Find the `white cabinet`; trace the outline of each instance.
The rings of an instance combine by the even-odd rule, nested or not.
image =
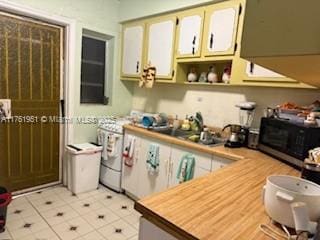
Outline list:
[[[177,177],[179,167],[181,159],[187,154],[192,154],[195,158],[195,165],[193,179],[206,175],[213,171],[220,169],[230,164],[235,161],[213,155],[200,152],[175,145],[171,145],[155,139],[147,137],[128,131],[125,132],[125,143],[130,135],[135,137],[135,145],[133,158],[134,162],[133,166],[129,167],[123,164],[122,187],[125,191],[138,198],[142,198],[151,194],[159,192],[171,187],[179,184],[179,180]],[[153,174],[148,171],[146,162],[150,144],[154,144],[159,146],[159,170],[157,173]]]
[[[212,167],[212,171],[215,171],[227,166],[235,162],[233,161],[235,160],[232,160],[225,158],[214,155],[213,156]]]
[[[168,179],[168,165],[170,161],[171,148],[170,145],[164,143],[156,140],[147,138],[143,138],[141,141],[141,145],[139,157],[139,168],[138,191],[138,197],[140,198],[144,197],[153,193],[159,192],[167,189],[168,183],[167,185]],[[157,145],[159,148],[159,171],[156,173],[150,173],[147,168],[147,163],[146,163],[149,150],[151,144]]]
[[[175,145],[172,149],[171,154],[171,158],[169,174],[169,187],[171,187],[179,184],[179,180],[177,177],[177,175],[181,159],[183,158],[183,156],[189,153],[193,155],[195,158],[195,163],[194,174],[193,179],[200,177],[210,173],[211,172],[212,164],[212,156],[208,154],[198,152],[194,151],[191,151],[188,149],[176,146]]]
[[[147,24],[147,62],[156,67],[156,79],[171,79],[173,74],[172,75],[173,67],[173,58],[175,37],[176,23],[176,17],[163,17]]]
[[[222,55],[233,55],[235,50],[235,39],[236,41],[238,22],[240,4],[235,4],[234,6],[230,6],[230,3],[222,3],[213,5],[207,8],[206,12],[206,16],[205,33],[206,34],[204,48],[205,56]]]
[[[121,75],[131,77],[138,77],[141,73],[142,68],[144,36],[144,23],[136,23],[138,24],[124,25],[123,29],[122,48],[122,68]]]
[[[252,77],[273,78],[284,78],[284,76],[270,70],[258,65],[251,62],[247,62],[246,69],[246,74],[248,77]]]
[[[155,225],[144,218],[142,217],[140,218],[139,235],[139,240],[179,240],[160,228]]]
[[[178,41],[176,57],[178,58],[187,57],[200,57],[201,53],[202,33],[204,18],[204,9],[200,9],[195,12],[194,11],[190,11],[183,13],[179,16],[179,22],[177,31]]]

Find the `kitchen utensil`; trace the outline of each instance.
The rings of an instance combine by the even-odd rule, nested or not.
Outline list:
[[[155,122],[155,118],[152,116],[143,116],[142,121],[143,126],[145,127],[149,127],[153,126],[154,122]]]
[[[243,146],[244,145],[246,136],[244,130],[243,132],[244,128],[242,126],[234,124],[230,124],[226,126],[225,126],[222,131],[223,131],[228,128],[230,128],[231,134],[225,145],[227,147],[234,148],[238,148]]]
[[[258,149],[259,139],[259,130],[257,129],[251,129],[249,130],[248,139],[248,148],[253,149]]]
[[[213,138],[211,132],[210,133],[209,128],[204,128],[200,135],[200,142],[207,145],[212,143],[213,142]]]
[[[173,130],[176,130],[180,128],[180,119],[179,121],[177,114],[176,117],[173,121]]]
[[[164,113],[158,113],[160,114],[155,114],[154,116],[155,122],[152,124],[159,126],[163,126],[168,124],[168,118],[166,114]]]
[[[302,170],[301,175],[302,178],[313,182],[319,185],[320,185],[320,164],[318,163],[305,162]]]
[[[316,232],[317,222],[320,217],[320,186],[310,181],[301,178],[283,175],[276,175],[267,177],[267,182],[263,189],[263,202],[267,213],[271,219],[290,228],[294,228],[299,231],[307,231],[313,234]]]

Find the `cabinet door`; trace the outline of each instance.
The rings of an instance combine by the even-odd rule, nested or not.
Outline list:
[[[235,162],[236,161],[225,158],[213,155],[215,156],[213,156],[212,167],[212,171],[215,171],[227,166]]]
[[[216,4],[211,6],[206,12],[205,35],[206,33],[205,39],[204,50],[205,56],[222,55],[233,55],[235,51],[235,44],[237,33],[239,13],[240,4],[235,4],[231,5],[230,3],[223,3],[221,4]]]
[[[180,162],[182,158],[185,154],[190,153],[194,155],[196,163],[195,164],[194,175],[194,179],[205,175],[210,173],[211,172],[212,164],[212,156],[208,154],[196,152],[194,151],[189,151],[188,149],[176,146],[173,146],[171,152],[171,160],[169,174],[169,187],[175,186],[179,184],[179,178],[178,180],[177,175],[179,168]]]
[[[179,22],[177,31],[178,33],[178,43],[176,58],[193,57],[200,57],[201,53],[202,35],[204,15],[204,9],[200,9],[195,11],[190,11],[179,14]]]
[[[153,193],[159,192],[167,189],[168,183],[168,165],[170,160],[171,150],[170,145],[165,144],[159,141],[153,139],[143,138],[141,141],[141,147],[139,157],[139,178],[138,183],[139,187],[139,193],[137,197],[142,198],[149,195]],[[157,144],[159,147],[159,169],[158,173],[154,174],[150,173],[147,168],[147,162],[146,164],[149,148],[151,144]]]
[[[258,77],[275,78],[284,78],[284,76],[270,70],[258,65],[251,62],[247,62],[246,71],[246,75],[249,77]]]
[[[155,225],[149,221],[142,217],[140,219],[139,236],[139,240],[152,240],[150,239],[157,240],[179,240],[165,231]]]
[[[133,166],[131,167],[128,166],[123,163],[122,174],[122,188],[126,191],[135,196],[138,197],[139,193],[138,192],[138,188],[140,161],[142,160],[138,157],[140,157],[141,147],[141,138],[138,137],[134,135],[126,133],[124,137],[124,143],[126,144],[127,140],[130,136],[135,137],[135,145],[133,158],[134,162]]]
[[[147,53],[147,62],[156,67],[156,79],[172,79],[173,75],[173,58],[175,37],[176,23],[176,17],[163,17],[159,19],[152,22],[147,25],[147,38],[148,42]]]
[[[142,67],[143,50],[144,36],[144,24],[139,24],[126,26],[125,24],[123,28],[122,49],[122,76],[135,77],[139,77],[141,73]]]

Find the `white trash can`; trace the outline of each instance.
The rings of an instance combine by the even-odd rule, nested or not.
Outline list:
[[[68,189],[75,194],[77,194],[94,190],[98,188],[101,158],[102,146],[97,145],[90,143],[85,143],[81,144],[68,145],[66,148],[68,153]]]

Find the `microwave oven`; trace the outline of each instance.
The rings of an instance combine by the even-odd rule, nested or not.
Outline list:
[[[288,120],[283,119],[271,118],[262,118],[261,121],[259,141],[258,149],[263,152],[273,156],[294,166],[299,168],[303,167],[303,162],[308,156],[308,151],[312,149],[320,146],[320,127],[309,126],[302,124],[292,122]]]

